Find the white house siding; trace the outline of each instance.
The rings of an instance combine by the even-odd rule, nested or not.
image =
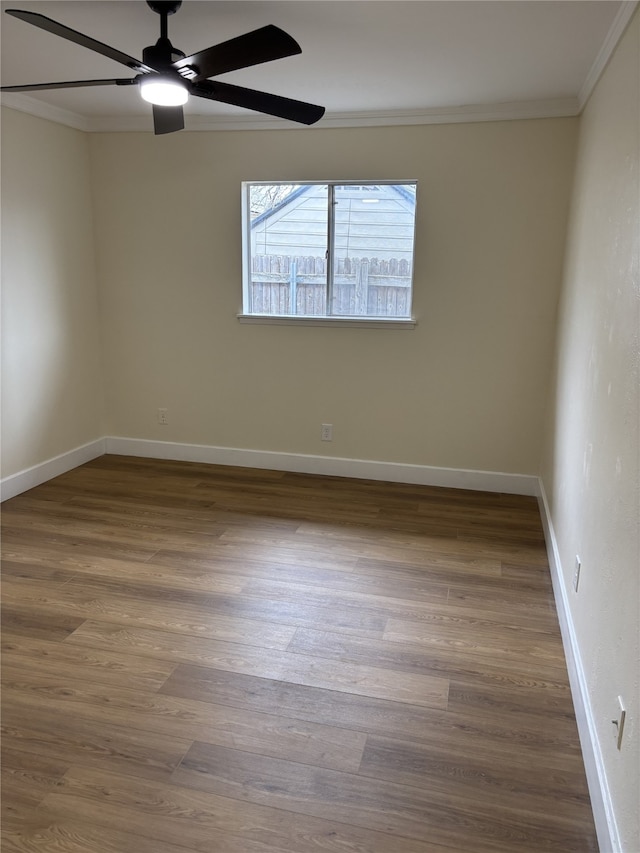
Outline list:
[[[411,263],[413,252],[415,202],[390,185],[337,186],[335,190],[336,207],[335,224],[335,258],[358,257],[405,260]],[[254,254],[296,256],[324,256],[327,249],[327,215],[328,197],[326,185],[312,185],[268,214],[258,217],[252,225],[252,246]]]

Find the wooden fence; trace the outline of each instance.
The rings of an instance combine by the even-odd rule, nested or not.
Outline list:
[[[376,258],[339,258],[334,268],[333,301],[330,314],[341,316],[369,316],[410,317],[411,299],[411,263],[404,259],[380,260]],[[290,315],[326,315],[327,276],[325,257],[274,255],[254,255],[252,261],[251,292],[251,313]]]

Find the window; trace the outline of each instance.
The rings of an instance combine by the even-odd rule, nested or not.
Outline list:
[[[416,182],[305,183],[272,183],[252,182],[243,184],[243,311],[245,316],[394,320],[411,320],[413,257],[415,228]]]

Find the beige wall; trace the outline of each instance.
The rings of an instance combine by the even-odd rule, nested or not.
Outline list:
[[[10,110],[2,110],[2,474],[4,478],[101,437],[104,433],[102,379],[87,137],[80,132]]]
[[[640,471],[640,285],[639,280],[640,200],[640,17],[637,13],[582,116],[565,277],[543,481],[549,499],[567,593],[596,730],[621,841],[622,851],[639,851],[638,794],[640,787],[639,677]],[[612,725],[618,694],[623,695],[628,711],[623,750],[617,752]],[[576,553],[583,561],[578,594],[573,591],[571,581]]]
[[[577,127],[575,118],[421,127],[177,134],[159,139],[147,134],[100,134],[91,139],[106,368],[108,432],[112,435],[210,445],[530,474],[538,471]],[[415,310],[419,323],[415,331],[241,325],[235,317],[241,306],[240,181],[331,179],[418,179]],[[320,422],[334,423],[334,442],[320,443]],[[169,426],[156,424],[157,407],[169,408]]]

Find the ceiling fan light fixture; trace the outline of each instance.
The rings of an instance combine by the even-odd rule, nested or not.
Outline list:
[[[147,0],[147,5],[160,16],[160,36],[155,44],[143,48],[141,61],[37,12],[13,9],[4,10],[11,16],[121,64],[137,74],[134,78],[79,80],[0,87],[1,92],[19,92],[70,89],[99,86],[137,86],[143,99],[153,105],[153,127],[155,135],[162,135],[184,129],[184,112],[182,107],[189,99],[189,95],[242,108],[307,125],[315,124],[326,112],[323,107],[289,98],[208,79],[228,72],[250,67],[301,53],[300,45],[290,35],[274,25],[267,25],[188,56],[172,45],[168,37],[168,18],[181,6],[182,0]]]
[[[185,104],[189,97],[187,88],[176,77],[167,75],[154,74],[140,81],[140,92],[143,99],[152,104],[159,106],[177,106]]]

